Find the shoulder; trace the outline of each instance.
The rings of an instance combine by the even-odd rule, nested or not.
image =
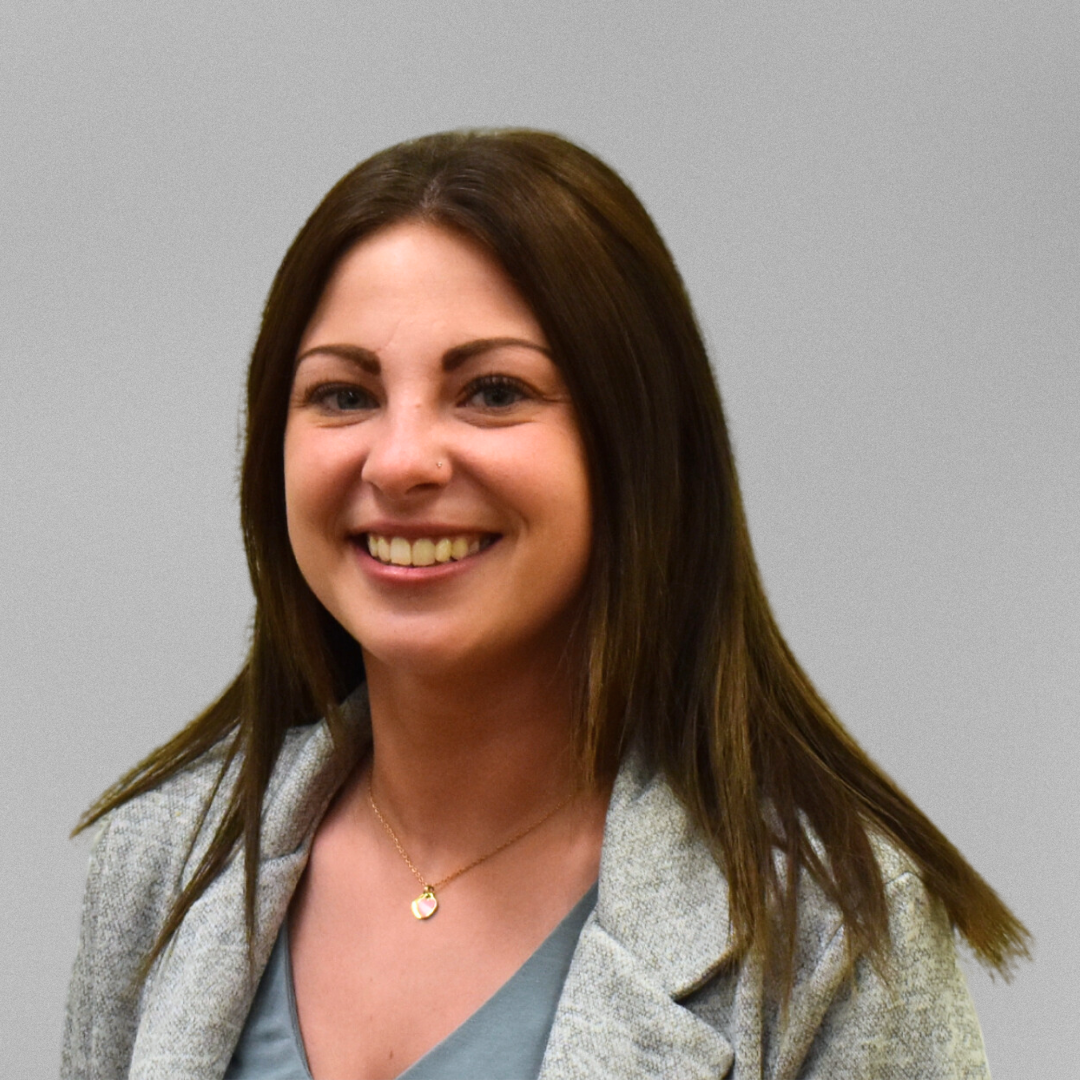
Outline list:
[[[101,822],[92,847],[84,906],[88,914],[95,914],[102,929],[113,928],[122,934],[134,934],[139,939],[152,938],[175,891],[187,855],[196,836],[226,762],[225,746],[217,746],[186,768],[112,810]]]
[[[621,771],[612,797],[596,920],[644,965],[650,978],[731,1042],[741,1071],[814,1080],[840,1076],[862,1080],[898,1080],[907,1076],[985,1078],[987,1073],[981,1034],[967,987],[957,961],[953,931],[942,904],[928,892],[913,861],[900,847],[879,835],[870,836],[885,888],[890,935],[884,963],[876,967],[863,957],[852,965],[841,912],[807,871],[801,872],[798,893],[795,983],[787,1009],[754,957],[737,960],[730,946],[727,878],[666,781],[631,761]]]
[[[193,869],[224,815],[242,759],[238,752],[230,761],[228,741],[224,739],[189,765],[170,776],[154,788],[131,799],[108,814],[99,827],[92,850],[88,892],[96,885],[103,892],[136,890],[141,881],[165,887],[167,892],[176,892],[187,869]],[[288,731],[276,761],[270,783],[269,798],[291,772],[307,746],[318,738],[322,724],[311,724]],[[139,890],[139,895],[148,898],[147,890]]]
[[[114,867],[116,863],[133,864],[130,869],[138,870],[144,856],[149,857],[156,871],[168,860],[171,853],[189,843],[198,828],[217,786],[221,795],[228,786],[223,775],[227,760],[227,745],[218,744],[187,767],[170,776],[153,788],[134,797],[110,812],[105,818],[95,843],[95,855],[102,869]]]
[[[139,969],[159,935],[188,874],[193,871],[211,839],[229,800],[239,762],[229,762],[227,744],[221,743],[150,790],[117,807],[101,821],[93,843],[83,905],[79,943],[68,994],[63,1051],[63,1077],[125,1075],[146,987],[140,985]],[[315,724],[288,732],[271,779],[271,792],[293,774],[324,725]]]
[[[869,839],[881,876],[889,912],[890,933],[905,926],[921,925],[926,919],[933,919],[938,912],[923,884],[916,865],[909,855],[894,842],[878,833],[870,832]],[[844,942],[842,914],[840,910],[807,869],[800,871],[798,894],[799,960],[801,967],[818,963],[823,953],[831,944]],[[819,858],[828,866],[828,854],[814,833],[808,829],[809,840]],[[777,854],[778,869],[782,857]]]
[[[901,849],[878,835],[871,838],[882,874],[888,911],[889,945],[880,963],[861,956],[852,966],[845,929],[837,909],[811,880],[800,882],[798,965],[790,1012],[782,1024],[774,1005],[772,1014],[783,1035],[772,1043],[779,1072],[798,1061],[806,1078],[842,1075],[857,1077],[988,1077],[981,1032],[965,980],[958,963],[954,932],[942,903],[927,890],[912,859]]]
[[[890,972],[902,951],[918,944],[955,956],[952,930],[942,904],[930,894],[923,882],[916,864],[905,850],[882,834],[870,831],[869,840],[883,883],[888,915],[888,940],[885,958]],[[815,972],[848,952],[848,938],[841,911],[810,872],[805,868],[800,871],[798,886],[796,984],[812,982]],[[821,860],[828,866],[828,854],[814,833],[808,830],[809,840]]]
[[[143,955],[150,948],[181,888],[197,866],[225,813],[240,764],[238,754],[230,762],[227,742],[222,742],[164,781],[111,811],[100,824],[92,848],[84,904],[84,918],[98,928],[96,939],[99,951],[112,955],[120,944],[124,954]],[[320,725],[310,725],[289,731],[278,757],[271,783],[271,791],[292,771],[296,760],[316,735]]]
[[[174,899],[184,860],[226,758],[224,748],[215,747],[192,765],[110,812],[98,826],[92,846],[83,904],[79,943],[68,993],[63,1050],[62,1076],[125,1075],[138,1013],[140,965],[152,947]]]

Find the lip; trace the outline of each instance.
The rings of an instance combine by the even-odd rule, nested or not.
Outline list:
[[[482,535],[499,537],[501,534],[494,530],[479,528],[475,524],[463,525],[448,524],[441,522],[413,522],[407,523],[382,520],[365,523],[362,527],[349,531],[354,541],[359,541],[369,533],[389,537],[400,537],[412,542],[418,539],[429,538],[434,540],[443,537],[452,537],[462,535]]]

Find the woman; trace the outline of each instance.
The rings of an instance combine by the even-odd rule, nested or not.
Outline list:
[[[986,1076],[981,1037],[954,954],[954,927],[991,968],[1026,953],[1026,930],[932,824],[865,756],[819,698],[776,630],[754,564],[719,397],[681,280],[651,220],[621,179],[586,152],[549,133],[502,131],[437,135],[387,149],[336,184],[297,237],[274,281],[250,367],[241,517],[257,603],[250,660],[218,702],[104,795],[79,826],[105,819],[94,851],[65,1039],[65,1075],[156,1077],[784,1077]]]

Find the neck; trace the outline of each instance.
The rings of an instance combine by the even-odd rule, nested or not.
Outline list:
[[[366,656],[373,739],[371,782],[376,801],[420,858],[430,849],[444,848],[449,837],[469,850],[503,835],[565,799],[577,787],[578,776],[571,745],[572,699],[570,682],[563,671],[552,672],[551,665],[512,666],[512,677],[501,669],[437,678],[389,668]]]

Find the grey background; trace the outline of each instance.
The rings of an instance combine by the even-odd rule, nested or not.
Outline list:
[[[1007,986],[968,966],[995,1077],[1064,1077],[1079,1058],[1076,898],[1080,865],[1076,787],[1080,579],[1078,305],[1078,10],[1070,0],[851,2],[512,3],[312,0],[302,3],[8,0],[0,12],[0,478],[3,863],[0,1046],[4,1075],[30,1080],[56,1074],[63,999],[75,943],[88,844],[65,839],[78,814],[110,781],[204,706],[241,663],[251,605],[236,521],[237,436],[244,364],[271,276],[291,237],[330,184],[360,158],[401,138],[455,126],[518,124],[556,129],[594,149],[627,176],[656,217],[685,274],[718,367],[765,581],[792,646],[854,733],[959,845],[1037,935],[1037,960]]]

